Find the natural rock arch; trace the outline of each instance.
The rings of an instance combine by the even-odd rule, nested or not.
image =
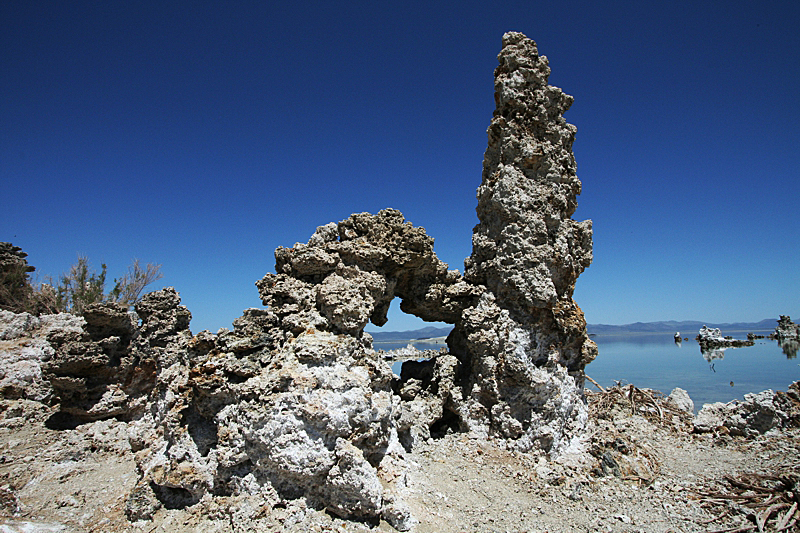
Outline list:
[[[537,448],[555,454],[579,449],[588,413],[583,394],[583,368],[598,352],[586,332],[584,316],[571,297],[576,279],[591,261],[591,223],[572,221],[580,188],[571,147],[576,130],[562,118],[573,99],[547,83],[550,67],[531,40],[518,33],[506,33],[495,76],[496,111],[490,126],[471,254],[463,277],[435,257],[432,238],[393,209],[360,214],[318,228],[307,243],[276,250],[276,272],[256,282],[265,309],[247,309],[229,331],[190,333],[189,314],[172,288],[149,294],[135,307],[142,324],[134,325],[123,311],[111,307],[94,309],[63,344],[80,341],[80,349],[47,346],[55,356],[42,368],[60,399],[62,411],[85,421],[114,416],[132,420],[128,433],[140,476],[125,507],[132,520],[151,518],[160,507],[190,506],[208,495],[235,496],[274,506],[288,498],[300,498],[343,517],[373,520],[380,517],[404,531],[414,524],[409,508],[402,502],[403,478],[390,473],[405,468],[403,447],[453,429],[498,438],[509,448],[525,451]],[[399,296],[402,310],[426,320],[455,324],[447,343],[451,352],[438,354],[399,381],[375,351],[363,328],[370,321],[379,326],[386,322],[389,303]]]
[[[293,248],[277,248],[276,253],[276,274],[268,274],[256,284],[262,300],[278,318],[288,332],[297,333],[308,327],[360,337],[366,324],[370,321],[379,327],[385,324],[390,303],[395,296],[401,299],[401,310],[430,322],[439,321],[454,324],[459,320],[463,309],[475,303],[482,289],[465,282],[457,270],[449,270],[433,251],[433,238],[426,235],[424,228],[412,226],[397,209],[385,209],[374,215],[367,213],[355,214],[343,221],[319,227],[306,244],[297,243]]]

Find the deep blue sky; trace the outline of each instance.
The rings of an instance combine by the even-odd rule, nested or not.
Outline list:
[[[486,133],[493,108],[493,71],[504,31],[522,31],[535,40],[553,68],[550,82],[576,98],[565,118],[579,128],[574,148],[583,189],[575,219],[594,219],[595,262],[578,281],[575,297],[591,323],[694,319],[712,322],[753,321],[781,314],[800,315],[798,200],[800,196],[800,1],[720,2],[435,2],[127,2],[6,0],[0,4],[0,237],[24,248],[40,277],[59,275],[83,253],[98,267],[107,262],[110,277],[120,276],[134,257],[163,264],[161,286],[176,286],[193,315],[192,330],[227,328],[244,308],[260,305],[254,282],[274,267],[273,249],[306,241],[318,225],[393,206],[435,238],[437,255],[457,269],[469,254]],[[420,326],[397,312],[386,328],[401,330]]]

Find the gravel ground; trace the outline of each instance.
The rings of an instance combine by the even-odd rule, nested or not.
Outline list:
[[[688,416],[642,417],[623,402],[606,403],[598,410],[598,395],[593,395],[591,431],[586,440],[590,454],[551,461],[543,456],[508,451],[499,443],[454,433],[428,442],[406,455],[406,500],[418,522],[417,533],[506,532],[688,532],[733,531],[742,526],[758,527],[737,502],[742,500],[711,499],[706,495],[731,489],[724,476],[778,471],[798,476],[800,430],[794,428],[775,431],[751,440],[722,434],[692,434]],[[50,412],[40,403],[18,400],[1,400],[0,405],[0,532],[180,532],[315,531],[394,532],[387,523],[368,524],[344,521],[321,511],[308,508],[302,500],[288,501],[274,508],[264,508],[248,497],[205,499],[191,508],[159,511],[153,521],[130,523],[123,514],[127,495],[137,480],[134,457],[127,444],[127,424],[112,420],[83,425],[73,430],[50,430],[43,425]],[[774,512],[764,531],[778,522],[785,510]],[[796,523],[784,530],[799,531]]]

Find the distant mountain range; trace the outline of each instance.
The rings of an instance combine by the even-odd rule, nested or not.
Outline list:
[[[777,323],[777,319],[765,319],[759,322],[751,323],[740,322],[736,323],[714,323],[695,321],[678,321],[640,322],[622,325],[588,324],[587,328],[590,334],[650,333],[673,332],[692,333],[696,334],[703,325],[714,328],[719,328],[723,333],[733,331],[775,330]]]
[[[370,335],[373,337],[374,341],[383,342],[413,340],[419,340],[429,338],[447,336],[453,328],[450,326],[438,328],[436,327],[427,327],[415,330],[403,331],[382,331],[378,332],[370,331]]]
[[[622,325],[588,324],[587,329],[590,334],[608,334],[680,332],[687,334],[696,334],[703,325],[720,329],[723,333],[735,331],[773,331],[777,324],[777,319],[770,318],[754,323],[739,322],[735,323],[712,323],[696,321],[677,321],[639,322]],[[402,331],[391,331],[369,332],[375,341],[380,342],[415,340],[446,336],[451,332],[452,326],[438,328],[433,326],[414,330]]]

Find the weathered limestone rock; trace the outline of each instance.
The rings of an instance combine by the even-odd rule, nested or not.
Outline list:
[[[776,328],[774,332],[769,335],[769,339],[777,340],[783,352],[788,358],[793,359],[797,357],[797,354],[800,349],[800,325],[795,324],[788,315],[781,315]]]
[[[719,328],[709,328],[704,325],[699,331],[696,339],[703,352],[716,350],[720,348],[733,347],[753,346],[755,341],[749,340],[741,340],[728,336],[723,337]]]
[[[510,446],[522,450],[537,448],[557,452],[568,448],[573,438],[579,436],[587,418],[587,409],[582,395],[584,367],[597,355],[596,345],[588,338],[584,316],[572,298],[576,278],[591,262],[591,221],[572,221],[581,187],[571,149],[576,129],[561,117],[574,99],[546,83],[550,72],[547,59],[539,55],[535,43],[520,33],[506,33],[495,74],[495,100],[497,106],[489,128],[489,144],[484,158],[483,181],[478,190],[478,215],[480,222],[473,232],[473,253],[466,263],[465,281],[488,288],[477,305],[465,310],[447,344],[470,373],[465,389],[469,400],[460,406],[460,415],[470,428],[507,439]]]
[[[55,355],[59,340],[82,335],[85,322],[82,318],[67,314],[34,316],[27,313],[16,314],[10,311],[0,311],[0,394],[7,399],[23,398],[48,403],[53,399],[53,388],[42,372],[42,367]]]
[[[281,499],[302,497],[312,504],[344,517],[366,519],[381,517],[405,530],[414,522],[402,500],[400,481],[380,483],[384,463],[403,464],[398,425],[400,399],[393,393],[391,368],[371,348],[371,338],[362,331],[368,321],[384,324],[390,301],[396,296],[421,315],[454,318],[465,304],[474,301],[482,289],[466,284],[434,255],[432,239],[392,209],[375,215],[357,214],[337,225],[322,226],[307,243],[276,250],[276,272],[256,283],[267,309],[250,309],[234,322],[234,331],[202,332],[190,338],[183,334],[186,314],[179,309],[177,295],[151,295],[136,309],[143,322],[134,349],[146,353],[151,350],[159,375],[143,417],[134,424],[131,441],[138,454],[141,479],[127,505],[130,518],[146,518],[162,506],[186,506],[199,502],[204,495],[260,495],[267,504],[277,504]]]
[[[726,403],[718,402],[704,405],[695,418],[694,423],[694,431],[702,433],[716,431],[722,429],[733,435],[752,437],[776,428],[800,424],[800,382],[796,382],[791,385],[786,393],[768,390],[755,394],[745,394],[743,401],[736,400]]]
[[[504,34],[495,83],[496,110],[491,123],[477,210],[480,222],[473,233],[473,251],[463,276],[436,258],[432,238],[391,208],[375,214],[362,213],[319,227],[307,242],[276,250],[275,272],[255,283],[266,309],[247,309],[229,331],[190,333],[190,314],[172,287],[148,294],[135,306],[136,318],[114,304],[90,305],[76,328],[49,333],[40,354],[30,358],[49,382],[48,393],[72,423],[115,417],[129,422],[128,434],[140,478],[125,507],[130,520],[148,519],[161,508],[183,508],[219,496],[258,501],[262,510],[293,499],[346,518],[386,521],[403,531],[416,523],[403,499],[406,449],[457,430],[503,440],[509,448],[562,454],[580,447],[588,412],[583,393],[584,367],[598,354],[587,334],[583,314],[572,299],[576,278],[591,262],[591,222],[572,221],[580,189],[571,148],[576,130],[561,117],[573,99],[547,84],[549,66],[532,41],[519,33]],[[455,325],[447,341],[449,351],[426,354],[423,360],[404,363],[398,380],[363,329],[368,322],[382,326],[395,296],[404,312]],[[39,328],[33,317],[12,315],[0,332],[3,339]]]
[[[582,393],[584,366],[596,356],[596,346],[587,337],[583,315],[571,298],[576,278],[591,261],[591,223],[571,220],[580,188],[571,151],[575,130],[560,117],[572,99],[546,83],[549,69],[532,42],[520,34],[506,34],[496,75],[497,111],[490,128],[473,250],[464,278],[435,257],[433,240],[391,208],[374,215],[363,213],[320,227],[307,243],[276,250],[276,269],[256,283],[266,310],[251,309],[234,322],[234,330],[180,337],[188,316],[165,294],[136,309],[143,322],[134,348],[153,355],[159,378],[130,442],[139,453],[141,482],[129,501],[130,517],[147,517],[159,506],[192,505],[206,494],[259,495],[268,503],[299,497],[347,518],[383,518],[405,530],[414,522],[402,500],[401,476],[387,474],[402,467],[403,448],[450,431],[468,431],[504,439],[512,449],[563,452],[579,441],[588,413]],[[383,326],[391,300],[398,296],[402,310],[425,319],[455,324],[446,351],[421,362],[406,362],[396,382],[388,365],[371,348],[371,338],[362,331],[368,322]],[[156,314],[149,306],[165,302]]]
[[[800,326],[792,322],[790,316],[786,315],[781,315],[776,328],[771,337],[780,340],[800,339]]]
[[[144,406],[147,394],[155,384],[156,373],[153,363],[144,353],[133,353],[131,348],[138,335],[136,321],[124,305],[113,303],[99,303],[88,305],[81,319],[82,329],[67,335],[50,336],[49,340],[55,352],[41,367],[52,387],[61,408],[61,415],[58,424],[75,424],[114,417],[131,420]]]
[[[7,242],[0,242],[0,310],[6,310],[14,312],[34,311],[28,308],[31,301],[32,289],[29,282],[28,273],[35,271],[35,267],[27,263],[27,254],[19,247]]]
[[[694,403],[686,390],[676,387],[672,391],[668,397],[668,401],[674,405],[679,409],[688,413],[694,413]]]

